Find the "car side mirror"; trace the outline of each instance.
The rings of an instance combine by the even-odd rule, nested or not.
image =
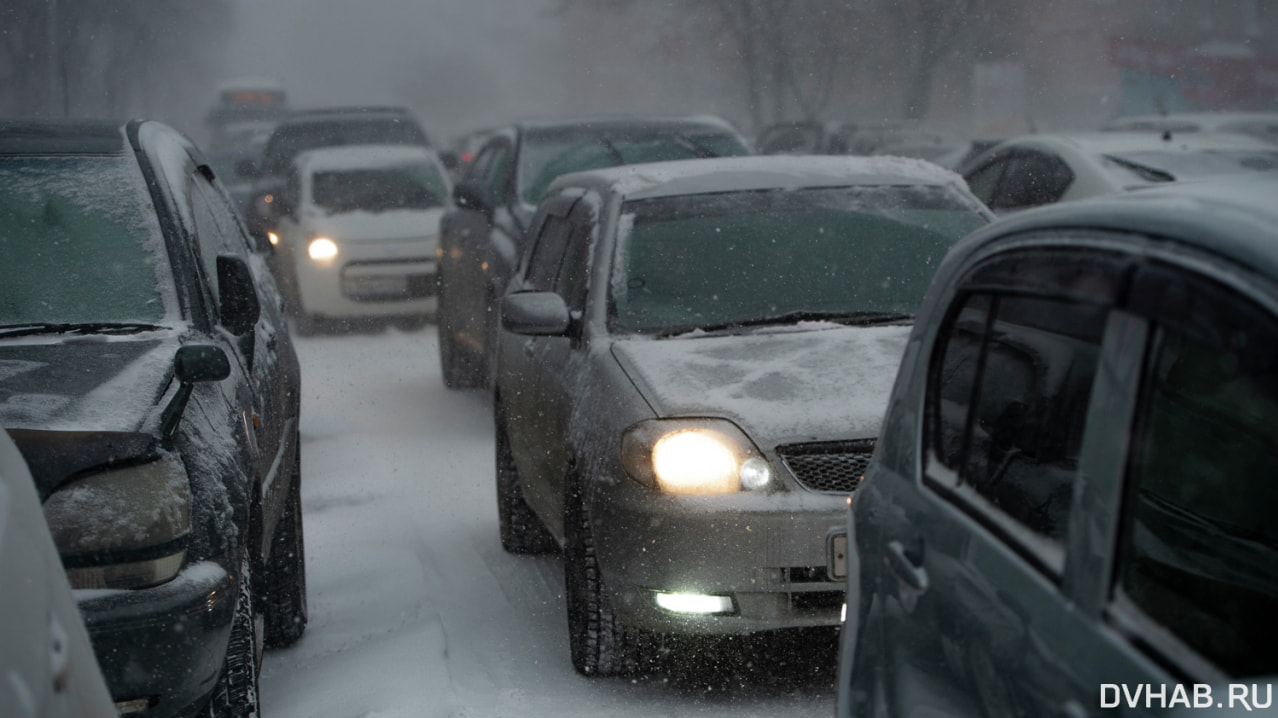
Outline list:
[[[174,374],[179,382],[179,387],[173,398],[161,413],[160,426],[161,437],[165,445],[171,445],[175,438],[182,415],[189,401],[195,383],[222,381],[229,377],[231,372],[230,362],[224,350],[216,345],[184,345],[177,350],[174,360]]]
[[[256,179],[259,175],[258,167],[255,161],[251,159],[242,159],[235,164],[235,173],[240,177],[250,179]]]
[[[486,187],[480,183],[472,182],[462,182],[455,186],[453,192],[453,202],[460,208],[480,212],[491,219],[494,211],[492,200]]]
[[[245,260],[240,256],[231,254],[218,255],[216,262],[219,300],[219,317],[222,325],[233,335],[242,336],[251,331],[260,317],[261,307],[250,268]]]
[[[572,322],[570,312],[563,298],[552,292],[517,292],[504,297],[501,306],[501,318],[503,328],[516,334],[536,336],[558,336],[566,334],[569,330]]]
[[[460,160],[459,156],[455,151],[447,150],[443,150],[437,153],[441,163],[447,171],[452,172],[456,170],[460,164]]]

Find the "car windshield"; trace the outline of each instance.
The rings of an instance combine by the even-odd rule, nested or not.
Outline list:
[[[427,162],[392,167],[319,171],[312,176],[312,203],[331,214],[356,211],[377,212],[401,209],[429,209],[443,206],[447,195],[445,181],[436,168]]]
[[[588,128],[525,133],[518,172],[519,194],[525,203],[537,204],[555,178],[567,173],[629,164],[712,157],[748,155],[749,151],[733,134],[711,128],[677,127],[673,128],[645,128],[609,130],[592,130]]]
[[[426,145],[426,140],[421,131],[414,122],[406,118],[386,118],[333,121],[316,121],[283,126],[276,131],[266,147],[261,173],[267,176],[276,176],[285,174],[293,160],[301,153],[311,149],[359,144],[381,144]]]
[[[142,177],[133,162],[121,156],[51,157],[0,157],[0,326],[28,323],[161,322],[172,305],[172,281],[162,238],[146,197]]]
[[[1278,172],[1278,150],[1216,150],[1174,151],[1159,150],[1137,152],[1115,153],[1104,156],[1104,167],[1123,184],[1151,183],[1204,178],[1243,172]]]
[[[858,186],[790,191],[754,191],[633,201],[625,205],[610,286],[614,327],[621,331],[658,332],[754,322],[769,318],[903,317],[915,312],[940,261],[954,242],[987,221],[977,208],[952,189],[932,186]]]

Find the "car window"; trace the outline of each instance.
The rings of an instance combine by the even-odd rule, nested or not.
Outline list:
[[[570,218],[571,229],[563,259],[560,263],[555,283],[555,291],[563,298],[571,310],[579,311],[584,309],[589,275],[589,262],[593,238],[592,233],[593,225],[588,212],[577,211]]]
[[[126,156],[41,157],[0,157],[0,266],[5,272],[0,284],[0,324],[39,322],[82,323],[104,321],[162,322],[176,307],[176,297],[165,245],[140,171]]]
[[[988,203],[991,209],[1012,209],[1030,207],[1056,202],[1062,197],[1074,180],[1074,174],[1061,159],[1053,155],[1034,151],[1020,151],[1013,156],[1001,178],[993,195]]]
[[[215,301],[213,306],[217,306],[218,292],[218,279],[216,259],[219,254],[244,254],[245,249],[242,242],[238,240],[236,227],[223,216],[219,216],[218,206],[213,202],[216,192],[206,179],[197,174],[192,179],[192,185],[190,195],[192,214],[195,226],[195,233],[193,239],[197,249],[209,292]]]
[[[446,194],[445,181],[433,164],[419,163],[390,167],[358,169],[323,170],[313,173],[311,184],[311,200],[313,204],[331,214],[357,211],[378,212],[401,209],[419,210],[443,206]]]
[[[310,149],[358,144],[381,144],[426,145],[427,141],[424,134],[414,121],[408,118],[387,117],[348,120],[314,121],[280,126],[273,134],[264,151],[262,174],[269,176],[278,176],[287,172],[292,161],[301,153]]]
[[[762,319],[790,313],[853,312],[913,314],[939,262],[955,241],[987,221],[975,203],[951,188],[936,186],[893,187],[861,186],[780,192],[731,192],[633,201],[624,205],[610,284],[614,328],[631,331],[652,332]]]
[[[510,145],[503,140],[486,150],[477,161],[477,166],[482,159],[483,164],[475,168],[474,181],[481,183],[486,187],[489,196],[492,201],[500,204],[504,201],[506,194],[511,152]]]
[[[573,227],[566,217],[551,215],[546,218],[541,232],[531,251],[526,279],[531,288],[540,291],[553,291],[560,264]]]
[[[1010,159],[1005,156],[988,163],[968,174],[966,178],[970,191],[983,202],[989,205],[992,200],[1000,178]]]
[[[1024,549],[1055,571],[1063,566],[1064,541],[1086,417],[1107,310],[1104,306],[1057,298],[978,292],[963,296],[940,332],[927,399],[931,427],[928,450],[939,466],[929,468],[929,478]]]
[[[1156,331],[1136,423],[1117,573],[1120,591],[1144,613],[1231,676],[1249,676],[1278,673],[1278,623],[1273,620],[1278,605],[1278,459],[1278,323],[1245,299],[1234,297],[1231,317],[1203,317],[1197,328],[1173,321],[1161,324]]]

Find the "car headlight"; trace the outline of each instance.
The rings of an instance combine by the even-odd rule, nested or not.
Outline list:
[[[191,495],[188,477],[180,459],[173,454],[163,454],[157,460],[143,464],[113,469],[74,480],[53,493],[44,503],[45,515],[73,589],[134,589],[157,585],[173,579],[183,565],[190,528]]]
[[[758,491],[774,488],[771,466],[754,445],[736,425],[721,419],[658,419],[643,421],[629,428],[622,436],[621,449],[623,467],[631,478],[645,485],[668,493],[685,494],[718,494],[742,491]]]
[[[336,243],[330,238],[321,236],[313,238],[308,245],[308,254],[313,261],[324,262],[330,261],[336,257],[338,253],[338,248]]]
[[[273,231],[268,231],[267,235],[269,243],[273,246],[279,245],[280,241],[279,235]]]

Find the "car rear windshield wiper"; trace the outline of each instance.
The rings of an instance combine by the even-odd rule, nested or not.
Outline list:
[[[92,334],[125,335],[157,330],[168,329],[168,327],[145,323],[117,322],[96,322],[94,323],[32,323],[0,325],[0,338],[6,338],[46,334],[73,334],[88,335]]]
[[[827,321],[853,326],[871,326],[912,321],[915,315],[908,313],[856,311],[852,312],[820,311],[801,310],[774,315],[718,323],[672,327],[661,330],[657,335],[660,339],[696,331],[712,332],[751,327],[789,324],[806,321]]]

